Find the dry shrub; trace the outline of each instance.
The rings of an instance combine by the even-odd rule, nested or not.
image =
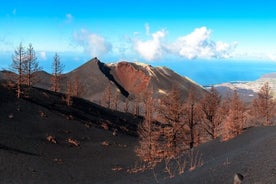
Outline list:
[[[54,144],[57,144],[56,138],[54,136],[50,135],[49,135],[46,137],[47,141],[48,141]]]
[[[100,144],[103,146],[109,146],[111,144],[107,141],[104,141]]]
[[[230,165],[230,162],[228,156],[227,158],[223,163],[224,166]]]
[[[169,178],[173,178],[174,177],[178,174],[180,175],[184,173],[187,170],[192,171],[199,167],[201,167],[203,164],[202,155],[199,151],[195,151],[192,149],[193,150],[188,150],[187,152],[182,154],[178,157],[174,158],[175,157],[164,159],[165,166],[164,171],[165,172],[169,175]]]
[[[107,123],[102,123],[101,126],[103,129],[108,130],[109,128]]]
[[[133,174],[140,173],[145,171],[150,168],[153,168],[151,167],[153,166],[148,163],[141,161],[137,162],[135,162],[133,167],[132,167],[128,169],[127,170],[128,173]]]
[[[67,141],[70,145],[78,147],[80,146],[80,142],[74,139],[70,138],[68,138]]]
[[[175,177],[176,170],[175,166],[174,159],[173,159],[167,158],[169,159],[165,159],[165,166],[164,170],[169,176],[169,178],[171,178]]]
[[[178,174],[180,175],[184,173],[185,171],[186,165],[187,167],[187,162],[185,158],[184,157],[180,157],[175,160],[177,165]]]
[[[187,155],[189,160],[190,166],[189,170],[192,171],[199,167],[201,167],[203,165],[202,154],[198,151],[190,150]]]

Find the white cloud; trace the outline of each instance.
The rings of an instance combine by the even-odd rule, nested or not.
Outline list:
[[[176,39],[165,43],[166,31],[163,29],[156,32],[150,35],[150,26],[146,23],[145,25],[146,35],[151,37],[151,39],[145,40],[138,39],[134,39],[133,43],[134,45],[134,50],[143,58],[148,61],[158,59],[166,54],[170,54],[173,56],[183,57],[189,59],[202,58],[200,59],[223,58],[228,58],[232,57],[238,42],[228,43],[220,41],[215,41],[211,39],[211,30],[206,27],[197,28],[189,34],[179,37]]]
[[[166,35],[166,31],[165,30],[161,30],[156,32],[151,35],[151,39],[146,41],[136,40],[134,42],[134,48],[144,59],[149,60],[154,60],[159,58],[163,55],[164,49],[163,51],[162,40]],[[146,29],[147,33],[149,30],[149,26],[147,30],[147,26],[146,25]]]
[[[39,58],[42,60],[47,60],[47,53],[45,51],[41,51],[40,53],[39,51]]]
[[[175,41],[172,43],[168,45],[168,50],[172,53],[188,59],[202,58],[206,59],[215,58],[230,58],[232,53],[236,47],[237,46],[237,42],[231,43],[231,44],[219,41],[217,42],[211,40],[211,30],[210,30],[205,27],[200,27],[202,28],[197,28],[191,33],[185,36],[180,37]]]
[[[112,44],[105,40],[105,38],[101,36],[94,33],[92,33],[85,29],[83,29],[79,31],[74,33],[74,39],[80,47],[82,47],[84,51],[89,53],[91,57],[97,57],[106,54],[112,50]]]

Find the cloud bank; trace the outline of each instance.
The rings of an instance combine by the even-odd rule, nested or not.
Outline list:
[[[194,59],[199,58],[203,59],[220,58],[230,58],[237,45],[237,42],[229,43],[218,41],[217,42],[211,39],[211,30],[205,27],[197,28],[192,32],[190,34],[178,37],[177,39],[170,42],[166,41],[165,36],[166,38],[166,32],[164,29],[151,34],[151,39],[145,40],[145,41],[137,39],[134,40],[134,50],[144,59],[150,61],[154,60],[159,59],[166,54],[170,54],[176,56],[188,59]],[[150,27],[147,23],[145,26],[146,34],[149,34]]]
[[[173,53],[185,58],[189,59],[202,58],[206,59],[213,58],[230,58],[232,53],[238,44],[235,42],[229,44],[221,41],[216,42],[212,40],[211,39],[211,30],[210,30],[205,27],[200,27],[202,28],[197,28],[191,33],[185,36],[180,37],[175,41],[171,44],[169,46],[168,50]]]
[[[98,34],[92,33],[85,29],[83,29],[79,31],[74,33],[73,37],[77,44],[79,46],[92,57],[98,57],[108,53],[112,50],[112,46],[110,42],[106,41],[106,39]]]
[[[128,39],[121,39],[113,45],[102,36],[91,32],[85,29],[75,32],[73,36],[76,43],[79,49],[87,53],[92,57],[99,57],[107,54],[111,52],[119,57],[127,58],[135,55],[137,59],[141,58],[147,61],[152,61],[161,59],[169,56],[188,59],[190,60],[200,58],[198,59],[227,58],[231,58],[237,46],[237,42],[229,43],[213,40],[211,36],[212,31],[205,26],[195,29],[189,34],[177,37],[173,40],[167,40],[167,30],[163,29],[157,31],[153,33],[150,32],[150,26],[147,22],[145,25],[145,32],[142,36],[139,32],[135,32],[134,36]],[[70,18],[69,14],[67,18]],[[144,36],[144,39],[140,38]]]

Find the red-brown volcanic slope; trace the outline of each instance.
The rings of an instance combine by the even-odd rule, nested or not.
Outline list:
[[[129,63],[125,62],[121,62],[117,64],[115,70],[115,75],[117,78],[117,79],[126,90],[131,93],[138,94],[145,91],[150,83],[151,77],[147,75],[141,70],[136,69],[134,66]]]

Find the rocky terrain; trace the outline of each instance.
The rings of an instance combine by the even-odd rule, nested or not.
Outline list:
[[[236,90],[242,99],[248,102],[252,101],[256,96],[261,87],[267,82],[268,82],[271,88],[272,94],[275,100],[276,98],[276,73],[270,73],[272,74],[267,74],[262,76],[258,79],[255,81],[249,81],[245,82],[241,81],[225,83],[221,84],[214,85],[214,86],[218,91],[221,95],[225,97],[225,96],[230,95]]]

